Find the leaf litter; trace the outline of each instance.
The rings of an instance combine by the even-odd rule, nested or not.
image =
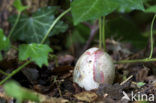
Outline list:
[[[32,63],[23,69],[23,70],[12,78],[16,80],[25,87],[34,90],[39,93],[42,94],[43,98],[43,102],[50,103],[58,103],[75,102],[84,103],[88,102],[99,103],[129,103],[126,101],[122,101],[123,93],[121,92],[125,91],[130,97],[131,91],[149,94],[153,94],[156,95],[156,81],[155,83],[156,78],[153,71],[155,66],[155,62],[147,63],[124,64],[116,64],[116,80],[115,80],[113,85],[100,85],[100,87],[96,90],[95,90],[88,92],[84,90],[85,89],[79,87],[74,83],[73,82],[73,75],[74,61],[77,59],[72,56],[68,54],[69,55],[60,55],[57,57],[57,61],[51,60],[50,59],[48,67],[44,66],[40,69],[38,66],[33,63]],[[117,41],[107,40],[109,45],[107,46],[108,52],[113,54],[111,54],[115,60],[124,59],[128,58],[129,59],[143,58],[143,53],[136,53],[133,55],[129,50],[130,49],[123,46],[120,46],[124,44],[117,43],[113,43]],[[13,58],[8,60],[4,59],[4,60],[0,62],[1,66],[0,66],[2,70],[6,71],[10,68],[15,69],[12,67],[16,67],[19,65],[16,59],[17,58]],[[13,101],[13,98],[6,97],[4,90],[0,91],[0,101]],[[118,84],[120,83],[127,79],[130,75],[133,75],[133,77],[125,83],[122,85]],[[122,48],[115,51],[112,48],[113,44],[115,47],[119,46]],[[139,81],[140,82],[146,83],[140,87],[138,87],[138,86]],[[119,56],[116,54],[120,54],[120,58],[115,56]],[[125,50],[127,51],[128,50],[129,52],[125,52]],[[30,101],[27,102],[31,103]],[[7,64],[10,63],[9,65]]]

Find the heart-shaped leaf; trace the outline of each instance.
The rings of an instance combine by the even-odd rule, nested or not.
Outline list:
[[[118,11],[124,13],[125,12],[129,12],[133,10],[140,10],[144,11],[144,8],[142,0],[116,0],[116,2],[117,2],[119,6]]]
[[[150,13],[156,13],[156,5],[152,6],[151,6],[145,10],[145,12]]]
[[[23,60],[21,61],[26,60],[29,58],[33,61],[40,67],[42,67],[43,64],[48,65],[48,53],[51,52],[52,52],[52,50],[48,45],[42,44],[37,44],[34,43],[30,44],[23,44],[19,46],[19,60]]]
[[[142,0],[74,0],[71,4],[72,11],[72,15],[74,20],[74,23],[75,25],[81,22],[88,20],[92,20],[100,18],[101,16],[105,16],[111,13],[115,10],[118,10],[120,12],[128,12],[134,10],[144,10],[144,6],[143,5]]]
[[[1,28],[0,31],[0,51],[3,50],[7,50],[10,46],[10,41],[4,34],[3,30]]]
[[[112,0],[74,0],[71,4],[72,11],[72,15],[74,20],[74,23],[75,25],[79,23],[87,20],[91,20],[99,18],[99,17],[107,15],[115,10],[118,6],[118,4]]]
[[[11,81],[7,82],[4,86],[4,89],[6,94],[17,99],[18,103],[23,101],[24,100],[30,100],[34,101],[39,102],[39,98],[35,92],[34,94],[34,92],[24,88],[20,86],[17,82],[13,81]]]
[[[55,14],[57,10],[57,7],[44,7],[46,8],[42,8],[38,9],[35,13],[34,12],[30,18],[28,15],[23,15],[19,21],[19,22],[13,33],[12,38],[13,39],[24,41],[28,43],[40,43],[43,38],[47,32],[49,28],[55,19],[54,13]],[[68,27],[66,23],[65,25],[62,21],[60,21],[55,25],[54,29],[51,32],[49,36],[50,36],[64,32],[67,28]],[[14,18],[10,18],[10,21],[13,25],[15,21],[15,19],[17,17],[12,17]],[[12,20],[14,21],[11,21]]]
[[[14,0],[13,6],[16,8],[18,12],[21,12],[28,8],[27,6],[23,6],[21,2],[21,0]]]

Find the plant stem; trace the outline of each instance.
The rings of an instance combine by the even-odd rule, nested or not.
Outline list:
[[[101,28],[102,30],[101,25],[102,25],[101,22],[101,18],[99,18],[99,48],[102,48],[102,33]]]
[[[44,37],[41,42],[41,44],[43,44],[47,38],[49,34],[59,20],[72,9],[70,8],[68,9],[59,15],[51,25]]]
[[[21,12],[19,12],[17,16],[16,20],[8,36],[8,38],[10,38],[18,22],[20,18],[21,14]]]
[[[123,60],[114,62],[115,64],[119,64],[122,63],[120,64],[129,63],[134,63],[147,62],[152,62],[156,61],[156,58],[150,58],[152,59],[146,58],[145,59],[141,59],[131,60]]]
[[[61,12],[60,16],[57,17],[48,30],[46,34],[41,42],[41,44],[43,44],[48,36],[50,32],[54,27],[57,22],[67,13],[72,9],[70,8],[68,9],[62,13]],[[4,79],[0,82],[0,86],[1,85],[14,75],[18,72],[23,68],[29,64],[30,63],[32,62],[30,61],[25,62],[23,65],[22,65],[16,69],[11,73]],[[8,37],[10,38],[12,33],[14,30],[19,20],[21,13],[19,13],[15,23]]]
[[[23,68],[31,62],[32,61],[28,61],[26,62],[22,65],[13,71],[11,72],[13,73],[11,73],[4,79],[0,82],[0,86],[1,85],[14,75],[17,73]]]
[[[6,73],[0,69],[0,73],[7,76],[9,74],[7,73]]]
[[[150,36],[150,41],[151,45],[150,43],[151,49],[149,59],[151,59],[152,58],[154,45],[153,38],[153,26],[156,16],[156,14],[155,14],[152,21],[151,25]]]
[[[105,36],[105,17],[103,17],[102,20],[102,40],[104,51],[106,51]]]

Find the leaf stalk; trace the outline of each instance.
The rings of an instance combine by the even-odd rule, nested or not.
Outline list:
[[[13,71],[4,79],[0,82],[0,86],[1,85],[4,83],[10,78],[17,73],[23,68],[28,65],[31,61],[28,61],[26,62],[22,65]]]
[[[153,18],[151,23],[150,36],[150,45],[151,47],[149,59],[151,59],[153,54],[154,43],[153,34],[153,28],[154,22],[156,18],[156,13]]]
[[[19,21],[21,15],[21,11],[20,13],[19,11],[15,22],[8,36],[9,40],[11,37],[11,36],[15,29]]]
[[[41,42],[42,45],[48,37],[48,35],[49,35],[51,31],[60,19],[72,9],[70,8],[68,9],[59,15],[51,25],[44,37]]]

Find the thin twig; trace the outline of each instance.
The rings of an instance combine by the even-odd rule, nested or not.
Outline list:
[[[127,79],[120,83],[120,85],[122,85],[126,83],[128,81],[134,76],[132,74],[131,76],[127,78]]]

